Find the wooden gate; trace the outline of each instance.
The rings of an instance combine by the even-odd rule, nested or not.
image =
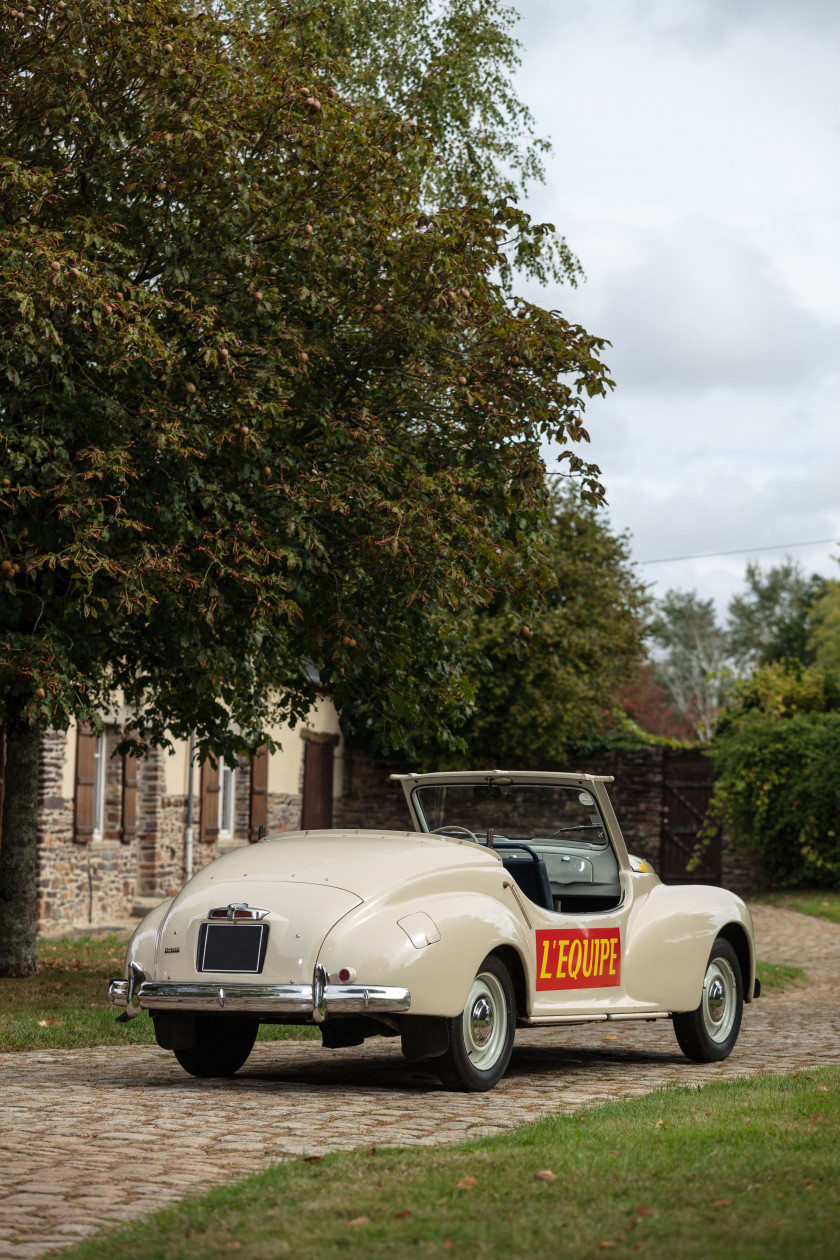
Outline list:
[[[686,867],[693,854],[711,798],[713,787],[713,767],[711,759],[701,753],[665,750],[663,765],[663,791],[659,870],[660,879],[667,883],[721,883],[722,869],[721,836],[719,828],[708,845],[698,868],[688,871]]]

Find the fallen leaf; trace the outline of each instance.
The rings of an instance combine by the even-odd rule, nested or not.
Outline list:
[[[663,1128],[664,1122],[661,1118],[654,1123],[653,1127],[656,1129]]]
[[[473,1189],[477,1184],[477,1179],[472,1176],[464,1176],[456,1183],[456,1188],[467,1190]]]
[[[599,1247],[604,1248],[613,1248],[618,1244],[613,1240],[599,1240]]]
[[[728,1206],[732,1204],[733,1200],[730,1198],[723,1198],[712,1202],[710,1206],[714,1208]]]
[[[303,1162],[311,1164],[317,1163],[323,1160],[323,1155],[310,1155],[312,1156],[303,1157]]]
[[[514,1214],[513,1210],[509,1210],[508,1214],[507,1215],[507,1220],[512,1222],[514,1218]]]
[[[809,1116],[812,1123],[815,1123],[823,1117],[821,1113],[813,1113]]]
[[[610,1156],[618,1156],[621,1152],[617,1149],[613,1149],[608,1152]]]
[[[650,1208],[644,1205],[639,1205],[635,1210],[635,1214],[639,1217],[649,1217],[653,1214]]]
[[[535,1179],[547,1182],[554,1182],[557,1178],[553,1171],[545,1168],[534,1173]]]
[[[348,1226],[361,1226],[370,1223],[370,1218],[364,1214],[347,1222]]]
[[[39,1026],[45,1027],[53,1024],[55,1020],[51,1019],[44,1019],[38,1021]]]
[[[242,1243],[233,1239],[232,1241],[228,1241],[226,1245],[228,1250],[236,1250],[241,1249]]]
[[[616,1040],[618,1039],[617,1035],[605,1035],[603,1039],[603,1040],[607,1041]]]
[[[393,1219],[403,1219],[411,1216],[412,1214],[410,1209],[403,1209],[398,1211],[393,1214]]]
[[[451,1237],[447,1236],[444,1240],[443,1245],[446,1250],[452,1247],[452,1242]]]
[[[828,1087],[824,1085],[817,1085],[817,1089],[824,1092],[828,1092]]]

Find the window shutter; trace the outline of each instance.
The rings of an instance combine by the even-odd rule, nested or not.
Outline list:
[[[338,738],[327,737],[323,741],[310,737],[305,741],[303,794],[301,828],[306,830],[332,827],[334,746]]]
[[[200,840],[206,842],[213,842],[218,838],[219,826],[218,822],[220,781],[218,763],[215,767],[207,760],[202,764],[201,773],[201,802],[200,825]]]
[[[267,826],[268,808],[268,764],[269,760],[267,747],[263,745],[256,752],[251,764],[250,819],[249,840],[253,843],[259,839],[259,828]]]
[[[138,765],[137,758],[130,754],[124,754],[123,759],[122,816],[121,831],[121,841],[125,844],[131,843],[137,835],[138,783]]]
[[[78,843],[85,843],[91,840],[94,828],[95,808],[95,761],[96,735],[88,725],[80,725],[77,730],[75,783],[74,840]]]

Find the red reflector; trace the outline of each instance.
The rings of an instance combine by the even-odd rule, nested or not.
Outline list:
[[[344,968],[339,971],[339,979],[341,983],[349,983],[351,976],[350,970]]]

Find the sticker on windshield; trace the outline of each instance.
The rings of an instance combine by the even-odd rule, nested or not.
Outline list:
[[[582,989],[620,986],[621,958],[620,928],[601,928],[595,929],[536,930],[537,959],[536,990]]]
[[[578,799],[581,804],[585,806],[593,806],[595,802],[591,794],[586,791],[584,791],[579,794]]]

